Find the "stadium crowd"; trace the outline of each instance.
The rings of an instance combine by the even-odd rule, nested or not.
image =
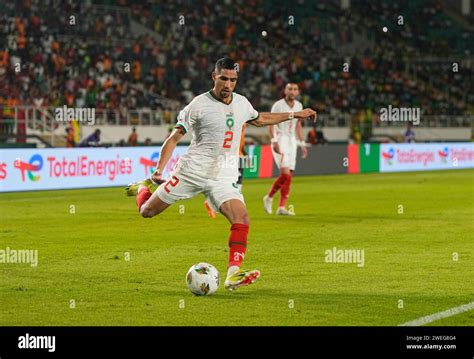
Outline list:
[[[256,108],[267,110],[281,95],[283,86],[289,81],[297,82],[301,89],[303,106],[310,106],[341,120],[348,117],[373,119],[378,109],[386,106],[421,107],[426,114],[473,115],[474,94],[471,70],[461,66],[459,73],[453,73],[450,63],[424,61],[428,56],[451,57],[458,55],[460,59],[470,51],[468,39],[472,35],[447,17],[437,1],[404,0],[395,2],[356,1],[349,10],[341,10],[335,1],[320,3],[300,0],[293,4],[286,1],[226,0],[221,3],[206,1],[193,2],[182,0],[150,4],[135,3],[130,0],[109,1],[111,7],[86,2],[49,0],[5,0],[0,5],[0,106],[2,119],[11,118],[13,105],[92,107],[119,112],[122,120],[128,110],[140,108],[177,110],[198,94],[211,87],[209,74],[215,59],[225,54],[239,60],[241,85],[236,90],[249,97]],[[350,45],[356,34],[367,35],[377,46],[357,49],[350,58],[339,52],[339,47]],[[398,30],[393,14],[406,13],[403,26]],[[132,21],[149,30],[139,32],[132,29]],[[380,31],[384,21],[391,24],[387,35]],[[343,71],[346,61],[349,65],[348,71]],[[443,37],[441,29],[449,29]],[[370,12],[382,16],[367,16]]]

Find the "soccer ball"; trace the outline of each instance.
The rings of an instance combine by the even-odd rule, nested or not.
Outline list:
[[[186,278],[186,283],[189,290],[194,294],[199,296],[208,295],[215,293],[219,286],[219,273],[217,269],[213,266],[207,263],[200,263],[192,266],[187,273]]]

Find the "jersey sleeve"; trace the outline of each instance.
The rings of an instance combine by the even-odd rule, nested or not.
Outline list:
[[[255,120],[259,117],[259,115],[258,111],[254,109],[252,105],[248,99],[246,99],[247,103],[248,118],[247,122]]]
[[[186,133],[187,133],[192,126],[192,123],[196,120],[198,116],[198,112],[197,107],[194,101],[190,103],[184,108],[184,109],[180,111],[177,117],[177,122],[175,126],[176,127],[180,127],[184,129]]]

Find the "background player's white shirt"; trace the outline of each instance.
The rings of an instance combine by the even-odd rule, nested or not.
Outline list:
[[[188,150],[180,159],[176,168],[177,172],[192,174],[201,178],[237,181],[238,175],[239,150],[242,127],[245,122],[258,118],[259,114],[252,106],[246,97],[236,93],[232,94],[233,98],[230,104],[226,104],[216,97],[209,91],[196,97],[179,113],[177,125],[182,127],[193,136]]]
[[[278,124],[273,127],[274,135],[278,140],[282,137],[288,137],[291,139],[296,141],[295,130],[298,121],[295,117],[293,120],[289,120],[282,122]],[[294,103],[293,107],[290,107],[284,97],[274,103],[272,107],[271,112],[277,112],[275,113],[295,111],[294,112],[303,110],[302,103],[294,99]]]

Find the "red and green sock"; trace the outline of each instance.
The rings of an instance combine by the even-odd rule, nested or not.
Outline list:
[[[292,179],[292,175],[290,174],[286,174],[282,175],[285,176],[285,180],[283,183],[281,187],[281,195],[279,205],[279,207],[285,207],[289,197],[291,181]]]
[[[273,197],[280,189],[282,185],[286,179],[283,174],[280,174],[276,179],[273,184],[268,194],[268,197],[273,198]]]
[[[229,267],[228,275],[233,272],[240,267],[243,260],[245,256],[247,245],[247,238],[249,229],[249,225],[236,223],[231,225],[231,231],[228,244],[229,244],[229,260],[228,269]]]
[[[140,187],[136,197],[136,201],[139,212],[143,204],[151,197],[152,194],[147,187],[142,187],[141,189]]]

